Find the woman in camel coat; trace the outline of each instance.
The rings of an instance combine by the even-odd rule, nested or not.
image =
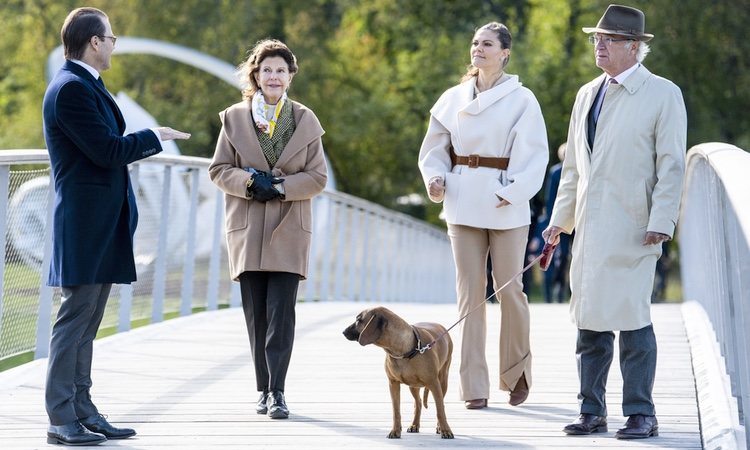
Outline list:
[[[287,98],[286,92],[297,69],[296,58],[286,45],[276,40],[266,40],[258,43],[242,67],[248,86],[244,93],[245,99],[220,113],[222,128],[209,172],[210,179],[225,193],[226,234],[231,278],[240,282],[243,308],[254,362],[257,388],[261,394],[255,412],[277,419],[288,417],[289,412],[284,399],[285,380],[294,341],[295,307],[298,284],[307,275],[312,229],[311,199],[323,190],[328,178],[321,139],[324,132],[314,113],[303,105]]]

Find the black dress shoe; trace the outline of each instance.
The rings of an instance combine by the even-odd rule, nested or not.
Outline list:
[[[90,431],[104,435],[108,439],[124,439],[135,435],[136,431],[129,428],[116,428],[109,423],[103,415],[99,414],[97,414],[81,419],[79,419],[81,424]]]
[[[75,421],[68,424],[60,425],[51,425],[48,427],[47,438],[47,444],[60,444],[74,446],[96,445],[106,441],[107,439],[104,435],[91,432],[84,428],[79,421]]]
[[[268,393],[266,392],[261,392],[259,399],[256,406],[256,413],[259,414],[266,414],[268,409],[267,406],[267,401]]]
[[[653,436],[658,436],[658,422],[655,416],[637,414],[629,416],[624,428],[619,429],[615,434],[615,437],[619,439],[638,439],[647,438]]]
[[[607,424],[607,420],[605,416],[598,416],[591,414],[581,413],[576,421],[564,427],[563,431],[569,435],[587,435],[593,433],[604,432],[608,432]]]
[[[285,402],[284,395],[282,391],[275,390],[270,392],[267,397],[267,406],[268,410],[267,413],[270,418],[275,419],[286,419],[289,415],[289,411]]]

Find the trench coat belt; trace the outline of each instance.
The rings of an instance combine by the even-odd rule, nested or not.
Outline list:
[[[509,158],[499,157],[485,157],[474,154],[467,156],[456,155],[452,146],[449,149],[452,166],[459,165],[466,165],[471,168],[482,167],[494,168],[506,171],[509,163]]]

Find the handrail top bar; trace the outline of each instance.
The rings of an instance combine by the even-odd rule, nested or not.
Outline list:
[[[720,179],[729,200],[735,212],[738,221],[746,236],[750,237],[750,208],[746,207],[750,204],[750,177],[747,176],[750,169],[750,153],[730,144],[715,142],[694,145],[689,151],[687,157],[688,176],[685,182],[689,182],[692,165],[704,159],[711,167]]]
[[[46,149],[11,149],[7,150],[0,150],[0,165],[31,164],[45,164],[49,163],[49,156]],[[147,161],[137,161],[135,164],[146,162],[152,163],[181,165],[191,167],[195,167],[206,168],[210,163],[211,159],[191,156],[164,154],[158,154],[149,157]]]
[[[46,149],[10,149],[0,151],[0,165],[21,164],[36,164],[49,163],[49,156]]]

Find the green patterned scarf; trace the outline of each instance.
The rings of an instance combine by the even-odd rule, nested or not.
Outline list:
[[[296,124],[294,120],[291,101],[285,101],[280,112],[272,137],[258,128],[254,126],[262,151],[271,168],[277,163],[284,148],[291,138],[296,128]]]

